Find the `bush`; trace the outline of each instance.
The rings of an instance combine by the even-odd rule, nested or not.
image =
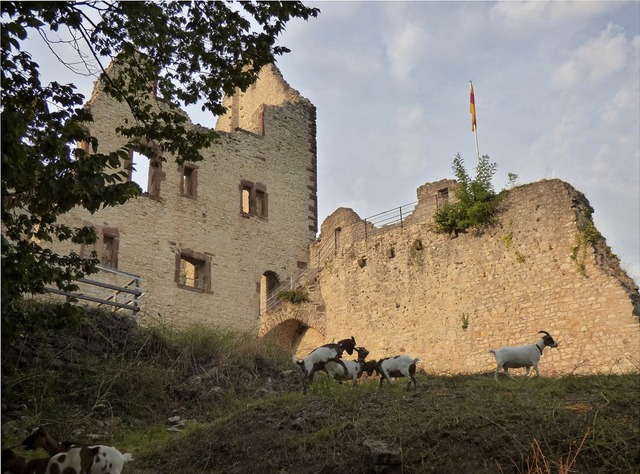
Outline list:
[[[288,301],[294,304],[300,304],[304,302],[310,302],[309,297],[307,293],[303,290],[299,289],[292,289],[288,290],[284,290],[280,291],[275,295],[278,300],[283,300]]]
[[[495,224],[495,214],[501,195],[494,192],[491,181],[497,167],[496,163],[490,163],[487,154],[481,157],[477,166],[476,178],[472,180],[464,167],[464,162],[460,154],[457,154],[453,162],[453,168],[458,184],[455,190],[456,201],[452,203],[447,203],[441,208],[436,211],[435,219],[439,232],[446,233],[464,231],[472,227],[481,227],[485,225]]]

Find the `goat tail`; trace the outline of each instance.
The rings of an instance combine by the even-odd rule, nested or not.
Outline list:
[[[128,462],[133,461],[134,459],[132,454],[130,453],[124,453],[122,456],[125,463]]]

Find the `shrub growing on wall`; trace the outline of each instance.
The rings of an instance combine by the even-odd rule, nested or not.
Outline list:
[[[280,291],[275,295],[278,300],[283,300],[288,301],[294,304],[300,304],[304,302],[310,302],[308,295],[304,290],[298,289],[292,289],[288,290],[284,290]]]
[[[442,207],[436,211],[435,219],[439,232],[448,233],[462,231],[472,227],[478,227],[495,223],[495,215],[500,196],[493,191],[492,178],[498,166],[494,163],[490,163],[488,155],[483,155],[478,162],[475,179],[471,179],[464,166],[464,160],[458,152],[453,161],[453,169],[458,185],[455,190],[455,202],[448,202]]]

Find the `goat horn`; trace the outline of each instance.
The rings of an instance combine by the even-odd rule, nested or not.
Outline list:
[[[552,336],[546,331],[539,331],[539,333],[542,333],[548,336]]]

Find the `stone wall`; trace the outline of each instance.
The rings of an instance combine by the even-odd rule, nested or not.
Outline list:
[[[117,207],[104,209],[92,215],[79,208],[63,217],[68,223],[94,225],[100,233],[106,228],[118,231],[118,269],[144,276],[147,281],[148,294],[144,297],[143,320],[179,325],[194,323],[223,325],[256,332],[259,322],[261,290],[266,272],[282,279],[308,264],[308,248],[317,231],[316,192],[316,108],[287,84],[274,66],[267,66],[261,72],[258,82],[244,93],[238,92],[228,115],[220,118],[219,141],[203,152],[204,161],[192,164],[197,172],[197,196],[185,196],[182,170],[168,154],[160,169],[154,170],[157,195],[150,192]],[[130,118],[126,105],[107,98],[98,83],[89,105],[94,115],[91,131],[99,140],[100,151],[116,149],[125,145],[127,141],[114,133],[115,126]],[[177,285],[176,260],[181,254],[193,255],[207,262],[210,279],[208,292]],[[242,183],[252,183],[266,191],[267,213],[263,217],[242,212]],[[237,127],[228,126],[231,115],[240,110],[261,126],[256,128],[240,120]]]
[[[495,369],[494,359],[487,349],[536,342],[540,329],[550,332],[560,344],[559,349],[546,349],[540,365],[541,372],[548,375],[627,372],[640,370],[640,336],[638,287],[620,268],[618,259],[610,251],[602,237],[593,244],[580,240],[586,224],[591,223],[589,203],[584,196],[566,183],[558,180],[546,180],[512,189],[502,202],[498,225],[478,233],[464,233],[455,238],[435,232],[432,217],[440,191],[453,183],[444,181],[425,185],[418,190],[419,204],[412,218],[362,239],[363,233],[354,229],[366,225],[350,209],[339,209],[323,223],[321,236],[312,246],[312,265],[318,265],[314,283],[322,295],[314,297],[315,303],[323,302],[326,317],[324,343],[353,335],[376,358],[405,353],[421,358],[421,369],[434,374],[478,373]],[[319,342],[315,331],[311,338],[298,338],[297,355],[302,357]],[[339,247],[326,251],[339,229]]]

